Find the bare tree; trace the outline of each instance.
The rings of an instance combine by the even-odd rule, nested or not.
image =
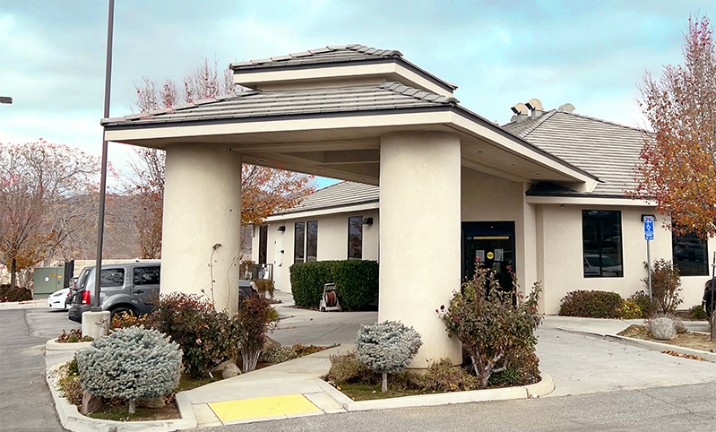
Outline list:
[[[33,266],[54,253],[80,223],[80,217],[69,212],[62,212],[63,206],[75,196],[87,193],[95,188],[98,159],[64,145],[52,144],[41,139],[36,142],[24,144],[0,144],[0,255],[11,272],[11,286],[15,288],[17,271]]]
[[[163,201],[165,156],[162,150],[145,148],[135,149],[136,158],[131,164],[134,175],[128,186],[129,194],[133,196],[137,213],[134,218],[138,232],[142,258],[159,258],[161,250],[162,209]],[[293,207],[314,190],[311,176],[263,167],[244,164],[242,168],[242,224],[259,224],[269,215],[277,211]],[[181,102],[194,102],[227,94],[236,94],[232,71],[228,69],[220,73],[216,60],[211,65],[205,57],[202,63],[193,73],[184,77],[181,96],[177,91],[177,87],[171,80],[166,80],[161,88],[153,81],[144,77],[140,86],[136,86],[137,99],[136,107],[142,112],[171,107]]]

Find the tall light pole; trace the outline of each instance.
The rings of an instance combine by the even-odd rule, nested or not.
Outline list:
[[[94,298],[92,304],[92,311],[100,311],[100,305],[101,264],[102,258],[104,223],[106,194],[107,160],[108,146],[105,131],[103,126],[102,148],[101,169],[100,190],[97,231],[97,248],[95,272]],[[109,0],[108,25],[106,56],[106,66],[105,83],[104,106],[103,118],[109,118],[110,110],[110,102],[112,55],[113,27],[114,5],[114,0]]]

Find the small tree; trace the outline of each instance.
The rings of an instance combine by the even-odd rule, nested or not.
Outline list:
[[[356,352],[358,360],[374,371],[382,374],[382,392],[387,392],[387,374],[399,372],[406,368],[422,344],[419,333],[411,327],[407,327],[402,323],[394,321],[385,321],[369,326],[362,326],[358,333],[356,344]]]
[[[679,269],[673,266],[671,262],[663,259],[659,259],[654,262],[651,270],[652,292],[652,298],[657,305],[661,314],[673,314],[676,310],[677,306],[683,302],[679,295],[681,288],[681,282]],[[644,278],[641,282],[648,283],[648,279]]]
[[[637,168],[640,175],[636,197],[657,201],[658,212],[670,215],[672,229],[679,234],[695,233],[704,238],[716,236],[716,51],[713,39],[713,29],[707,16],[695,19],[690,18],[683,49],[685,64],[676,66],[665,65],[662,77],[657,80],[647,73],[642,90],[641,108],[655,134],[646,138],[641,154],[642,163]]]
[[[267,333],[273,331],[277,320],[275,310],[270,306],[270,301],[262,296],[251,296],[239,302],[239,309],[237,314],[234,319],[234,324],[236,327],[236,331],[238,347],[241,352],[242,360],[243,372],[248,372],[255,369],[260,355],[267,340]]]
[[[109,335],[92,343],[89,348],[79,351],[76,356],[82,388],[92,394],[108,398],[118,397],[129,400],[129,414],[135,413],[135,400],[141,398],[152,398],[164,396],[176,388],[179,382],[182,353],[178,345],[170,341],[168,337],[155,330],[149,330],[142,327],[131,327],[114,331]]]
[[[509,362],[521,359],[533,359],[537,340],[534,333],[542,318],[537,312],[537,303],[540,287],[537,283],[526,300],[517,294],[517,282],[513,281],[513,291],[502,291],[493,271],[477,267],[473,278],[462,286],[462,292],[456,292],[448,307],[442,306],[437,312],[445,324],[449,335],[456,337],[462,342],[463,348],[470,356],[474,370],[483,388],[487,386],[492,373],[503,371],[511,366],[520,366]]]

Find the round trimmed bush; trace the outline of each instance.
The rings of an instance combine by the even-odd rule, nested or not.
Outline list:
[[[122,398],[128,400],[130,413],[134,412],[134,400],[142,398],[154,398],[167,395],[176,388],[179,382],[182,353],[178,345],[158,331],[138,326],[115,330],[108,336],[93,342],[89,348],[79,351],[76,355],[81,385],[85,390],[94,395],[109,398]]]
[[[618,293],[602,291],[594,291],[579,290],[568,293],[562,300],[559,315],[564,316],[569,316],[599,318],[621,318],[622,314],[624,301]]]

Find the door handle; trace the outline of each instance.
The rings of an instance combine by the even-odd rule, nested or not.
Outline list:
[[[135,290],[134,292],[137,294],[141,294],[144,293],[144,290]]]

